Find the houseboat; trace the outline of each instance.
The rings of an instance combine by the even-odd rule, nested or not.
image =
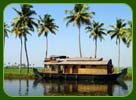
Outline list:
[[[86,79],[91,80],[115,80],[120,77],[124,77],[127,73],[127,68],[123,69],[122,72],[118,73],[114,73],[114,68],[111,59],[106,61],[107,60],[103,60],[103,58],[70,58],[66,56],[52,56],[49,58],[44,60],[44,68],[42,72],[40,72],[35,68],[33,69],[35,76],[41,79],[45,78],[52,79],[60,79],[77,80],[82,80]]]

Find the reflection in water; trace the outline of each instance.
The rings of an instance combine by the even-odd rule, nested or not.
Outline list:
[[[114,82],[109,81],[105,82],[99,81],[76,81],[58,80],[24,80],[19,79],[15,80],[5,80],[4,84],[5,92],[12,96],[47,96],[66,96],[64,95],[71,96],[105,96],[109,95],[110,96],[115,95],[119,96],[122,95],[127,95],[131,89],[132,87],[132,81],[125,81],[125,84],[123,81],[117,82],[118,81]]]
[[[21,95],[21,79],[19,79],[19,88],[18,93],[20,97]]]
[[[29,80],[27,79],[28,80],[24,80],[26,81],[26,85],[25,94],[23,95],[28,96],[29,94]],[[21,92],[22,93],[21,89],[22,90],[21,86],[22,88],[21,83],[21,79],[18,80],[19,82],[18,95],[21,96],[22,96]]]
[[[29,90],[29,80],[27,78],[26,83],[26,90],[25,95],[28,96]]]
[[[44,88],[44,92],[43,95],[88,95],[93,96],[97,95],[101,96],[108,95],[112,96],[114,91],[114,86],[115,84],[118,85],[122,86],[123,89],[127,89],[127,86],[123,81],[119,82],[116,81],[112,82],[111,81],[105,82],[95,81],[91,82],[87,81],[68,81],[64,80],[66,81],[54,80],[45,80],[39,81],[41,80],[36,80],[33,82],[33,86],[35,87],[39,84],[38,83],[42,84],[43,88]]]

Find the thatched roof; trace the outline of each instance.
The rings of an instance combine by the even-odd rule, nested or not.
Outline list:
[[[103,61],[103,59],[101,58],[67,58],[62,60],[60,59],[54,60],[50,60],[43,63],[45,64],[48,65],[107,65],[108,63],[108,61]]]
[[[104,59],[102,58],[68,58],[64,60],[68,61],[102,61]]]

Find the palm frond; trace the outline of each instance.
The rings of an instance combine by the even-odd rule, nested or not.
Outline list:
[[[111,35],[111,39],[112,39],[118,34],[116,32]]]
[[[12,19],[11,23],[12,23],[13,28],[12,29],[12,33],[13,31],[16,35],[17,36],[21,37],[20,36],[26,37],[28,33],[29,35],[30,33],[30,31],[34,31],[34,26],[37,26],[37,23],[36,23],[34,18],[31,16],[36,14],[36,12],[30,8],[33,8],[33,6],[28,4],[24,4],[20,5],[21,7],[21,11],[20,11],[15,8],[12,9],[17,12],[19,16],[16,17]]]
[[[114,29],[116,29],[116,26],[112,25],[110,25],[108,26]]]
[[[44,21],[40,15],[39,17],[40,21],[42,21],[44,24]]]
[[[38,23],[38,28],[37,33],[38,31],[38,36],[40,36],[43,32],[44,34],[47,38],[48,33],[50,32],[54,34],[57,34],[55,32],[58,30],[59,26],[58,26],[54,23],[55,19],[51,18],[51,15],[47,14],[45,14],[44,17],[45,18],[43,18],[39,16],[40,20],[38,21],[39,25]]]
[[[12,19],[11,22],[11,26],[15,25],[20,19],[20,17],[16,17]]]
[[[107,33],[111,35],[117,32],[115,31],[117,30],[108,30]]]
[[[76,25],[79,29],[81,26],[82,25],[90,25],[91,23],[90,19],[93,17],[90,15],[95,13],[93,12],[89,12],[88,9],[89,11],[89,6],[88,5],[80,4],[75,4],[74,8],[71,10],[65,10],[65,14],[66,13],[70,15],[64,18],[65,20],[66,22],[67,20],[66,26],[70,25],[69,24],[69,23],[73,23],[73,25]]]
[[[31,20],[32,25],[34,25],[37,29],[38,25],[36,22],[32,21]]]
[[[39,23],[38,26],[37,30],[38,34],[38,36],[42,36],[41,35],[44,31],[44,26],[43,25]]]
[[[106,29],[103,28],[104,24],[102,23],[97,22],[93,21],[92,25],[90,25],[85,28],[89,34],[89,38],[93,37],[94,40],[98,38],[100,39],[100,41],[105,38],[102,36],[107,34],[105,32]]]
[[[70,17],[72,18],[70,20],[70,18],[66,20],[68,20],[66,24],[66,26],[68,26],[70,22],[71,24],[74,20],[74,17]]]
[[[11,8],[15,11],[16,11],[19,16],[21,16],[23,14],[15,8]]]
[[[75,13],[75,11],[73,10],[65,10],[66,15],[67,14],[74,15]]]

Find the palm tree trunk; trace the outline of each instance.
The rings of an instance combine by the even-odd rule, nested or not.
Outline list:
[[[48,55],[48,36],[46,36],[46,47],[45,58],[46,59]]]
[[[95,40],[95,59],[97,56],[97,37]]]
[[[22,37],[20,37],[21,44],[20,47],[20,61],[19,70],[19,74],[21,74],[22,61]]]
[[[120,40],[119,38],[118,45],[118,63],[119,73],[120,71]]]
[[[24,44],[26,57],[27,63],[27,76],[29,73],[29,60],[28,56],[26,43],[26,39],[24,39]]]
[[[80,57],[82,57],[82,54],[81,45],[80,32],[80,27],[78,27],[79,32],[78,37],[79,41],[78,39],[79,45],[79,49]]]

